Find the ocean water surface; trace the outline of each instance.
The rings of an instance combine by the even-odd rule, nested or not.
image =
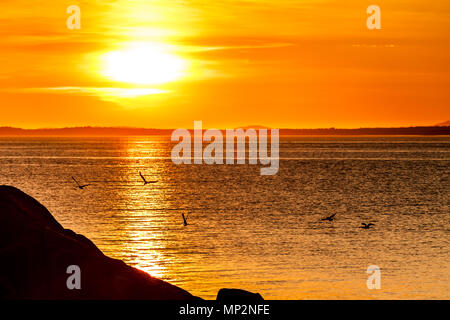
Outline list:
[[[450,193],[450,137],[280,137],[280,169],[276,176],[260,176],[260,165],[174,165],[169,157],[173,144],[168,136],[139,137],[82,138],[76,137],[0,137],[0,184],[15,186],[39,200],[63,226],[89,237],[104,253],[181,287],[202,298],[213,299],[220,288],[240,288],[260,293],[267,299],[450,299],[449,215]],[[366,270],[371,264],[381,267],[381,290],[368,290]],[[158,182],[144,186],[138,172]],[[76,189],[72,176],[83,184],[92,184],[83,190]],[[370,230],[359,229],[362,222],[371,222],[376,225]],[[337,218],[332,222],[325,222],[320,219],[335,213]],[[189,225],[184,227],[181,212],[187,216]]]

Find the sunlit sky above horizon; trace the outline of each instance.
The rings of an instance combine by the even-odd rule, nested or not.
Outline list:
[[[27,128],[77,126],[128,126],[161,128],[192,127],[194,120],[202,120],[205,127],[233,127],[252,124],[286,128],[434,125],[450,119],[450,2],[446,0],[340,1],[323,0],[171,1],[166,0],[68,1],[58,0],[33,2],[21,0],[3,0],[0,15],[0,85],[1,117],[0,124]],[[374,3],[381,7],[382,30],[368,30],[366,26],[366,7]],[[81,30],[68,30],[66,7],[75,4],[81,7]]]

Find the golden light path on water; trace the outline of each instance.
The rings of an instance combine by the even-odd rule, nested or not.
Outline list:
[[[124,244],[123,250],[129,258],[129,263],[142,270],[147,272],[153,276],[160,278],[169,278],[165,265],[169,263],[170,258],[164,255],[167,233],[164,228],[160,228],[161,225],[168,225],[164,215],[156,215],[152,210],[165,202],[165,191],[167,187],[162,176],[161,168],[157,168],[152,166],[146,166],[143,170],[139,171],[149,180],[157,181],[158,186],[151,185],[144,185],[143,181],[137,182],[142,185],[137,188],[129,188],[124,190],[124,197],[128,207],[132,208],[129,216],[125,217],[127,224],[125,228],[127,238],[133,240]],[[138,143],[131,141],[127,146],[126,153],[130,160],[130,164],[127,168],[127,175],[132,176],[138,174],[135,164],[135,160],[144,157],[152,157],[157,155],[148,152],[148,144],[145,140]]]

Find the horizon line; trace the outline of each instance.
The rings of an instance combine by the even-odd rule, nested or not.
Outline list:
[[[28,129],[6,126],[0,127],[0,136],[7,137],[18,137],[51,136],[56,137],[97,136],[101,137],[124,136],[170,136],[175,129],[166,128],[162,129],[154,128],[124,127],[95,127],[91,126],[79,127],[48,128],[32,129]],[[450,136],[450,126],[438,126],[433,126],[395,127],[364,127],[348,129],[342,128],[308,128],[304,129],[298,128],[279,128],[278,135],[283,136],[378,136]],[[253,126],[248,127],[238,127],[231,130],[242,129],[246,131],[253,128],[256,131],[263,129],[272,129],[261,126]],[[194,128],[186,129],[191,134],[195,134]],[[228,129],[216,129],[224,133]],[[209,129],[207,129],[202,129],[202,133]]]
[[[445,124],[425,125],[414,125],[392,126],[371,126],[349,127],[336,127],[332,126],[328,127],[278,127],[272,127],[261,125],[253,125],[239,126],[232,128],[224,128],[214,127],[201,129],[204,131],[210,129],[224,130],[233,129],[268,129],[291,130],[349,130],[372,129],[399,129],[422,128],[448,128],[450,125]],[[76,129],[80,130],[91,129],[96,129],[109,130],[113,129],[120,130],[173,130],[180,129],[175,127],[173,128],[168,127],[164,128],[148,127],[120,126],[104,126],[84,125],[57,127],[48,127],[26,128],[7,125],[0,125],[0,130],[8,129],[13,130],[29,131],[60,130],[72,130]],[[194,130],[194,128],[182,128],[188,130]]]

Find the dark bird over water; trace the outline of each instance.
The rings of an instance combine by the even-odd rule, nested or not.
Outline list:
[[[362,223],[362,227],[361,225],[360,228],[367,229],[371,228],[369,227],[376,225],[372,223],[366,224],[367,223]]]
[[[184,226],[187,226],[188,225],[187,220],[183,212],[182,215],[184,223]]]
[[[80,185],[76,179],[72,176],[72,178],[75,182],[76,183],[78,188],[81,189],[81,190],[90,185],[91,184]]]
[[[143,176],[141,172],[139,172],[140,177],[141,177],[144,182],[144,185],[151,184],[151,183],[155,183],[158,181],[147,181],[144,176]]]
[[[321,221],[333,221],[334,217],[335,217],[336,213],[328,217],[321,219]]]

